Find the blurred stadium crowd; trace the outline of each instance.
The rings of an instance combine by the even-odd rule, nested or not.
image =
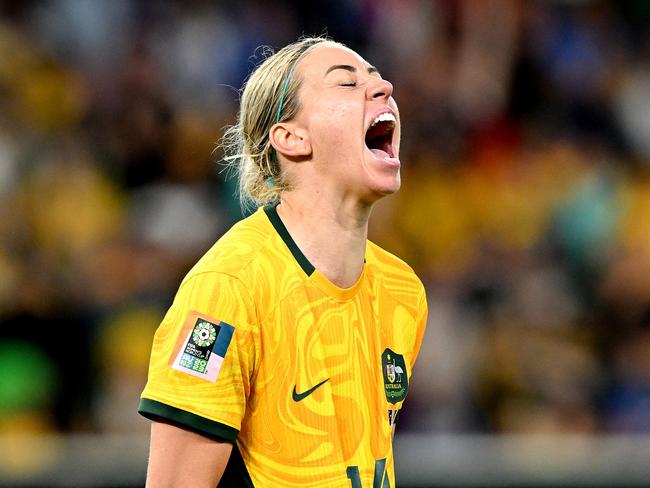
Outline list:
[[[263,52],[258,45],[282,46],[303,34],[327,33],[361,52],[393,83],[402,118],[403,189],[376,207],[370,237],[411,264],[429,288],[430,324],[399,430],[454,433],[650,433],[650,3],[641,0],[613,1],[416,0],[244,1],[47,0],[0,3],[0,432],[147,432],[148,426],[134,411],[146,376],[151,337],[186,270],[241,215],[233,181],[219,171],[217,142],[225,125],[234,122],[239,88]]]

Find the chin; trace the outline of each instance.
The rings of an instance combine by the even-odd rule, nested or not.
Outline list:
[[[398,178],[394,183],[383,188],[383,195],[381,196],[390,195],[395,193],[400,190],[401,184],[401,180]]]
[[[381,181],[375,180],[372,185],[369,185],[370,190],[369,201],[373,203],[383,197],[396,193],[401,188],[401,179],[398,172],[396,176],[382,178]]]

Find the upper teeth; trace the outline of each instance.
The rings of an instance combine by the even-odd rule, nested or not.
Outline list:
[[[384,112],[375,118],[371,125],[371,127],[379,123],[380,122],[391,122],[395,123],[396,122],[396,118],[395,117],[392,113],[388,112]]]

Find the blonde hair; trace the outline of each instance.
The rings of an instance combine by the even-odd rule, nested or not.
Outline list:
[[[270,49],[265,52],[266,58],[252,73],[242,89],[239,112],[236,124],[227,128],[220,144],[224,152],[226,165],[238,174],[240,199],[243,208],[254,206],[271,204],[279,201],[281,192],[289,189],[289,184],[270,141],[269,134],[271,128],[275,123],[290,120],[295,116],[299,108],[298,92],[302,81],[294,70],[298,63],[306,53],[316,46],[323,43],[335,43],[331,39],[324,37],[306,37],[284,47],[274,54]]]

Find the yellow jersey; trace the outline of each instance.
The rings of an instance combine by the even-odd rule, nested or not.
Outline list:
[[[350,288],[337,287],[311,265],[290,236],[273,206],[268,206],[233,226],[199,261],[183,280],[172,305],[154,336],[148,379],[138,411],[149,419],[162,420],[235,445],[219,486],[384,488],[395,486],[392,444],[392,431],[408,390],[409,381],[425,329],[427,309],[424,287],[408,265],[368,240],[361,278]]]

